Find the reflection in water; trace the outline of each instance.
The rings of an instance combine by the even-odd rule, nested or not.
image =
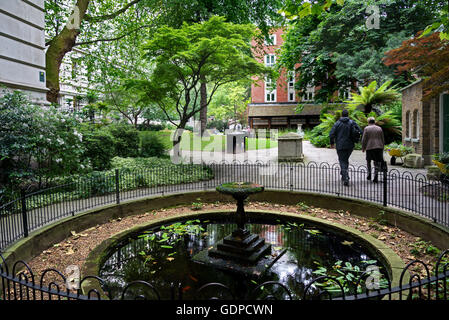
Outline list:
[[[193,299],[196,290],[207,283],[218,282],[227,286],[239,296],[243,296],[260,284],[267,281],[277,281],[289,288],[295,298],[301,298],[305,286],[318,276],[312,272],[322,266],[330,269],[338,260],[359,266],[362,270],[367,267],[363,262],[374,258],[367,254],[367,250],[360,246],[355,241],[314,227],[281,222],[277,224],[253,221],[246,226],[251,232],[260,235],[275,248],[280,247],[287,249],[286,253],[270,268],[258,278],[248,279],[240,275],[223,272],[191,261],[192,257],[200,251],[210,248],[218,241],[235,230],[236,225],[222,221],[204,221],[193,224],[189,221],[190,225],[180,232],[179,223],[173,228],[164,227],[152,230],[117,247],[104,263],[100,271],[100,277],[106,280],[106,287],[116,299],[129,282],[140,280],[148,282],[156,288],[162,299],[171,299],[170,285],[180,283],[183,299]],[[135,286],[129,291],[133,298],[140,294],[145,295],[147,299],[156,299],[155,294],[142,287]]]

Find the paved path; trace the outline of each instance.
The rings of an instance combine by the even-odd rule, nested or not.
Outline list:
[[[204,163],[208,164],[213,163],[219,163],[224,162],[231,163],[235,161],[242,163],[246,161],[253,163],[260,163],[277,162],[278,158],[278,148],[270,148],[272,149],[252,150],[239,154],[228,154],[224,152],[210,152],[192,151],[194,152],[183,151],[182,156],[185,160],[194,162],[195,163]],[[314,146],[308,141],[303,141],[303,145],[304,163],[314,162],[319,164],[321,163],[338,164],[338,157],[335,149],[323,148],[318,148]],[[351,165],[355,167],[366,166],[366,154],[359,150],[354,150],[349,160]],[[401,172],[407,171],[411,172],[415,175],[419,173],[426,175],[426,169],[421,169],[405,168],[400,165],[390,166],[390,157],[387,152],[384,152],[384,159],[388,162],[388,170],[395,169]]]
[[[447,203],[438,201],[424,194],[420,189],[436,182],[428,181],[421,175],[415,176],[421,173],[425,174],[425,170],[403,168],[399,166],[391,167],[385,185],[381,176],[378,185],[366,180],[366,172],[364,168],[358,166],[365,166],[365,155],[360,151],[354,150],[349,162],[358,170],[350,170],[350,184],[347,188],[341,184],[338,161],[336,151],[332,149],[316,148],[306,140],[303,145],[306,166],[299,164],[277,164],[277,148],[254,151],[249,151],[244,154],[235,155],[222,153],[199,152],[183,153],[184,157],[191,157],[193,161],[199,163],[204,162],[210,165],[215,174],[212,180],[183,184],[176,184],[157,187],[151,187],[119,192],[121,201],[134,200],[151,195],[178,193],[191,191],[212,190],[221,183],[235,181],[250,181],[264,185],[268,189],[274,189],[313,192],[360,199],[382,204],[386,198],[388,206],[404,209],[430,218],[443,225],[449,226],[449,207]],[[32,210],[27,212],[29,231],[36,230],[67,216],[74,215],[86,210],[117,202],[114,194],[109,194],[102,196],[92,197],[85,199],[74,199],[57,203]],[[6,247],[23,236],[22,215],[19,213],[2,216],[0,220],[0,248]],[[219,165],[224,161],[230,164],[235,160],[242,165]],[[245,160],[256,165],[245,165]],[[406,170],[413,174],[403,174]],[[389,162],[389,155],[384,158]],[[383,193],[386,186],[387,194]]]

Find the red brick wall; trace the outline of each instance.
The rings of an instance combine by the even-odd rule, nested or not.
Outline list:
[[[258,48],[255,41],[252,42],[253,52],[256,58],[259,62],[264,63],[264,58],[266,54],[276,54],[276,51],[279,49],[283,42],[282,36],[283,32],[283,29],[278,29],[271,34],[276,34],[276,45],[270,46],[263,46],[263,48]],[[265,84],[264,79],[260,79],[254,84],[253,82],[251,89],[251,103],[265,103]],[[283,71],[277,82],[277,98],[276,102],[288,102],[287,74],[288,73]]]

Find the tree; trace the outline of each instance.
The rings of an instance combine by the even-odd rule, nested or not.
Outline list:
[[[400,47],[390,51],[386,52],[384,62],[388,66],[395,67],[397,74],[404,74],[411,79],[417,79],[410,74],[424,78],[425,93],[423,98],[427,99],[438,96],[449,89],[449,41],[445,40],[441,40],[439,33],[434,33],[421,38],[421,31],[414,38],[404,41]]]
[[[209,114],[215,117],[215,119],[224,120],[232,119],[237,120],[241,122],[245,122],[246,115],[245,114],[248,102],[248,87],[244,84],[238,82],[232,83],[222,86],[216,93],[209,106]]]
[[[178,0],[163,0],[161,4],[161,9],[158,22],[176,28],[180,28],[184,22],[190,23],[198,23],[206,21],[214,15],[223,16],[229,22],[240,24],[253,23],[258,27],[262,35],[267,35],[272,26],[281,22],[283,18],[278,11],[282,6],[282,0],[235,0],[231,1],[209,0],[196,0],[192,1]],[[201,134],[205,130],[207,121],[207,104],[208,96],[207,81],[203,78],[200,83],[200,102],[201,108],[200,112]]]
[[[115,41],[124,37],[130,33],[145,28],[149,28],[145,14],[139,16],[139,19],[123,19],[116,21],[118,17],[122,16],[144,0],[104,0],[99,3],[91,0],[76,0],[73,7],[69,7],[69,2],[62,0],[45,0],[46,18],[46,34],[50,39],[46,44],[48,47],[46,53],[46,83],[49,90],[47,94],[47,100],[57,104],[60,88],[59,79],[61,63],[65,55],[69,52],[76,46],[87,46],[102,42],[108,42]],[[120,8],[111,12],[111,8],[116,8]]]
[[[342,6],[330,6],[327,11],[319,11],[315,14],[298,16],[289,22],[290,26],[281,50],[280,64],[290,70],[300,63],[297,70],[300,75],[297,79],[297,87],[301,94],[306,90],[308,85],[323,85],[317,92],[318,101],[331,101],[336,91],[341,88],[354,87],[357,80],[362,86],[374,80],[382,82],[393,78],[395,84],[407,82],[401,77],[395,75],[394,70],[382,64],[383,53],[398,46],[401,42],[437,19],[436,7],[444,1],[393,0],[389,1],[377,0],[370,1],[352,0],[346,0]],[[367,5],[375,5],[379,7],[380,11],[379,21],[380,29],[368,29],[366,23],[369,16]],[[318,3],[325,3],[328,1],[318,1]]]
[[[154,67],[149,80],[132,80],[128,82],[129,87],[137,88],[142,92],[141,101],[156,103],[165,114],[170,122],[177,127],[173,143],[174,147],[178,146],[182,132],[189,119],[200,111],[203,107],[208,105],[219,87],[229,83],[244,79],[249,81],[252,75],[261,75],[268,71],[264,66],[256,61],[251,55],[250,41],[254,34],[254,27],[250,25],[239,25],[225,22],[224,17],[213,17],[206,22],[189,25],[185,23],[179,30],[169,27],[162,27],[159,31],[143,48],[147,60],[152,62]],[[208,99],[205,104],[200,104],[200,85],[204,78],[210,86]],[[170,116],[174,111],[176,118]]]

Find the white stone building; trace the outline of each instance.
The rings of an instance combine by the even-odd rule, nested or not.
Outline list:
[[[47,90],[46,86],[45,61],[45,21],[44,0],[0,0],[0,85],[15,90],[21,90],[29,95],[30,99],[34,102],[41,104],[47,104],[46,95]]]

